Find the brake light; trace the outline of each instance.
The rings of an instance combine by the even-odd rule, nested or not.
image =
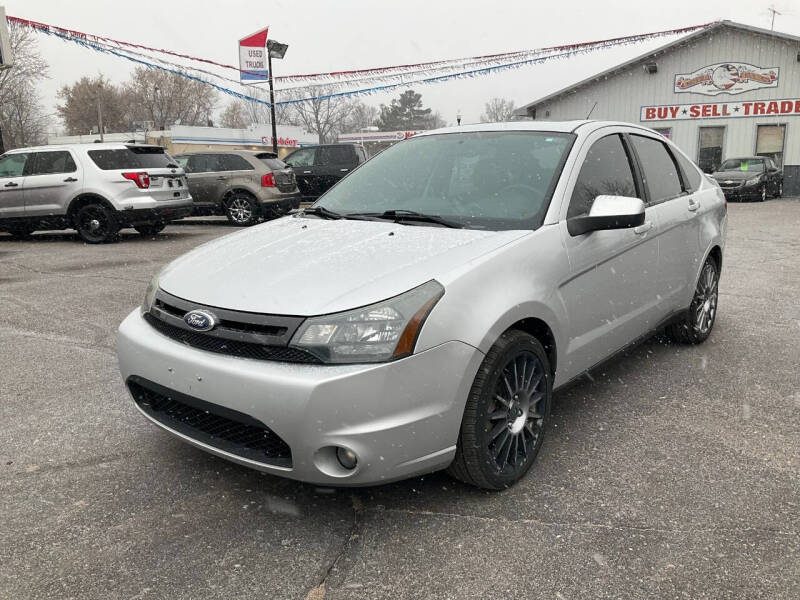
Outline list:
[[[262,176],[261,181],[261,187],[275,187],[274,174],[270,172]]]
[[[150,180],[149,176],[147,172],[127,172],[122,174],[123,177],[136,183],[137,187],[141,189],[148,189],[150,186]]]

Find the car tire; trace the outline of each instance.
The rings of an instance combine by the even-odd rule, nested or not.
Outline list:
[[[767,184],[764,184],[762,187],[759,198],[758,199],[759,202],[763,202],[766,201],[767,197]]]
[[[117,241],[120,227],[114,210],[98,202],[94,202],[81,206],[76,212],[74,218],[74,226],[80,238],[85,242],[90,244],[107,243]]]
[[[145,237],[155,236],[161,232],[166,226],[166,222],[162,221],[155,221],[155,222],[137,225],[134,226],[134,229],[141,235]]]
[[[783,181],[780,181],[777,187],[776,192],[773,197],[776,198],[781,198],[783,195]]]
[[[527,332],[510,330],[503,334],[487,354],[478,371],[469,394],[457,443],[456,456],[447,471],[450,475],[470,485],[489,490],[502,490],[511,486],[524,476],[534,462],[542,443],[545,427],[549,419],[552,397],[552,377],[547,354],[539,341]]]
[[[684,344],[698,344],[704,342],[709,336],[713,327],[717,311],[718,295],[719,269],[715,259],[708,257],[701,270],[691,304],[683,317],[666,328],[666,333],[673,341]]]
[[[261,213],[259,204],[255,198],[249,194],[239,192],[231,195],[225,202],[225,214],[229,221],[235,225],[240,226],[251,226],[258,222]]]

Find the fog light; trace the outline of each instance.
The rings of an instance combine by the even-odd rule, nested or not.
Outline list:
[[[339,462],[345,469],[351,470],[355,468],[357,464],[357,455],[351,450],[342,447],[338,447],[336,451],[336,455]]]

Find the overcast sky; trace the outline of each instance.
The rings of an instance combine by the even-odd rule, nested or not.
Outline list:
[[[776,17],[775,30],[800,34],[800,7],[795,0],[674,0],[660,3],[647,0],[527,1],[342,0],[335,1],[245,0],[0,0],[7,14],[131,42],[169,49],[230,64],[238,62],[237,40],[263,26],[270,26],[270,37],[291,45],[284,60],[275,64],[275,75],[345,70],[496,53],[607,38],[681,27],[724,18],[768,29],[770,25],[770,5],[785,14]],[[663,39],[488,76],[416,87],[426,105],[438,111],[451,123],[460,108],[466,122],[477,121],[487,100],[494,96],[511,98],[518,106],[669,41]],[[103,73],[115,81],[125,80],[134,66],[122,59],[100,55],[79,46],[39,34],[41,55],[50,63],[50,78],[39,87],[48,111],[55,110],[57,88],[84,75]],[[362,98],[370,104],[386,103],[400,91]]]

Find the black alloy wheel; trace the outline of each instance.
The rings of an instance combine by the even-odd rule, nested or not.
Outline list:
[[[544,430],[549,417],[552,398],[552,377],[546,352],[538,340],[526,332],[511,329],[503,335],[487,354],[477,374],[465,408],[455,459],[448,470],[451,475],[465,482],[485,489],[498,490],[508,488],[524,476],[534,462],[543,441]]]
[[[776,186],[776,191],[773,197],[775,198],[779,198],[783,196],[783,180],[779,181],[777,187]]]
[[[74,226],[82,240],[91,244],[111,242],[117,240],[120,227],[113,210],[100,203],[92,203],[82,206],[76,213],[74,219]]]
[[[164,221],[159,220],[150,223],[135,225],[134,228],[138,233],[145,237],[155,236],[159,233],[165,228],[166,224]]]
[[[766,201],[767,197],[767,185],[766,183],[762,186],[760,194],[759,201],[762,202]]]
[[[239,192],[232,195],[225,203],[225,213],[229,221],[238,226],[250,226],[254,224],[259,220],[260,214],[260,208],[258,203],[254,197],[248,194]]]
[[[719,269],[714,259],[709,257],[704,264],[699,277],[691,304],[684,317],[679,321],[667,327],[666,332],[668,336],[676,342],[690,344],[698,344],[703,342],[709,337],[715,321],[718,303]]]

